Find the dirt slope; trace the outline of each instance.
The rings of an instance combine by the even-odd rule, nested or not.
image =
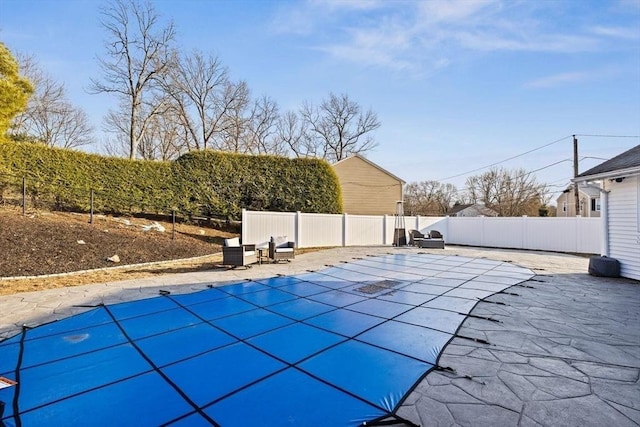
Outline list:
[[[1,207],[0,212],[0,277],[29,276],[71,272],[123,265],[187,258],[219,253],[222,239],[234,235],[216,229],[180,224],[176,226],[175,239],[172,239],[172,223],[159,222],[166,231],[144,231],[143,227],[154,223],[150,220],[134,218],[94,217],[94,224],[88,224],[88,215],[31,211],[24,217],[20,209]],[[9,284],[15,281],[0,281],[0,293],[8,293]],[[119,257],[120,263],[110,262],[106,259],[115,255]],[[86,277],[79,282],[91,283],[96,280]],[[55,280],[49,280],[49,287],[56,286]],[[121,273],[116,279],[129,278]]]

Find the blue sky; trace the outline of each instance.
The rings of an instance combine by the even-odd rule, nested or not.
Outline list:
[[[579,137],[581,172],[587,169],[611,157],[639,144],[640,126],[640,0],[609,0],[535,1],[503,0],[414,1],[342,0],[276,1],[154,0],[155,7],[163,19],[175,21],[178,43],[186,52],[195,49],[215,53],[230,70],[231,78],[246,80],[254,96],[269,95],[279,103],[281,110],[297,109],[304,100],[318,103],[330,92],[345,93],[364,107],[376,111],[383,126],[375,133],[379,146],[366,157],[406,181],[442,180],[464,188],[466,172],[506,159],[566,137],[562,141],[499,165],[509,168],[542,169],[536,173],[538,180],[562,187],[573,175],[571,134],[636,136],[632,138]],[[0,0],[0,39],[13,51],[33,54],[47,72],[66,85],[72,102],[88,111],[99,138],[102,118],[114,101],[107,95],[86,94],[91,77],[100,77],[95,59],[103,54],[104,31],[99,26],[99,8],[105,2],[89,0]]]

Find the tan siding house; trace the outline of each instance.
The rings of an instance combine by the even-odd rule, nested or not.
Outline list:
[[[403,200],[403,186],[405,181],[390,173],[374,163],[357,154],[355,154],[332,165],[338,177],[341,186],[344,212],[348,214],[359,215],[374,215],[395,214],[397,202]]]
[[[579,188],[580,215],[584,217],[600,217],[600,191],[599,187],[592,185],[581,185]],[[569,186],[557,199],[557,206],[556,217],[572,217],[576,216],[574,191],[572,186]]]

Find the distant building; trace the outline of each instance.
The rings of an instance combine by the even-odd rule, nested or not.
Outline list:
[[[580,215],[584,217],[600,217],[601,206],[600,197],[600,189],[597,185],[585,184],[584,183],[578,186],[579,191]],[[557,206],[556,217],[576,217],[574,187],[569,185],[557,199]]]
[[[616,259],[620,262],[620,273],[624,277],[640,280],[640,145],[631,149],[578,175],[573,181],[579,183],[598,183],[601,190],[601,207],[603,230],[602,255]]]
[[[403,200],[403,186],[405,181],[360,155],[356,154],[337,162],[333,166],[341,186],[344,213],[359,215],[391,215],[395,214],[397,202]]]
[[[477,217],[481,216],[492,217],[498,217],[498,212],[481,204],[455,204],[446,214],[447,216],[456,217]]]

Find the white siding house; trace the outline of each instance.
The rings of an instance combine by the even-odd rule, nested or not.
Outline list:
[[[603,230],[602,255],[616,259],[620,262],[621,276],[634,279],[640,280],[640,145],[631,149],[579,175],[574,181],[581,182],[598,183],[601,189],[601,214]]]

